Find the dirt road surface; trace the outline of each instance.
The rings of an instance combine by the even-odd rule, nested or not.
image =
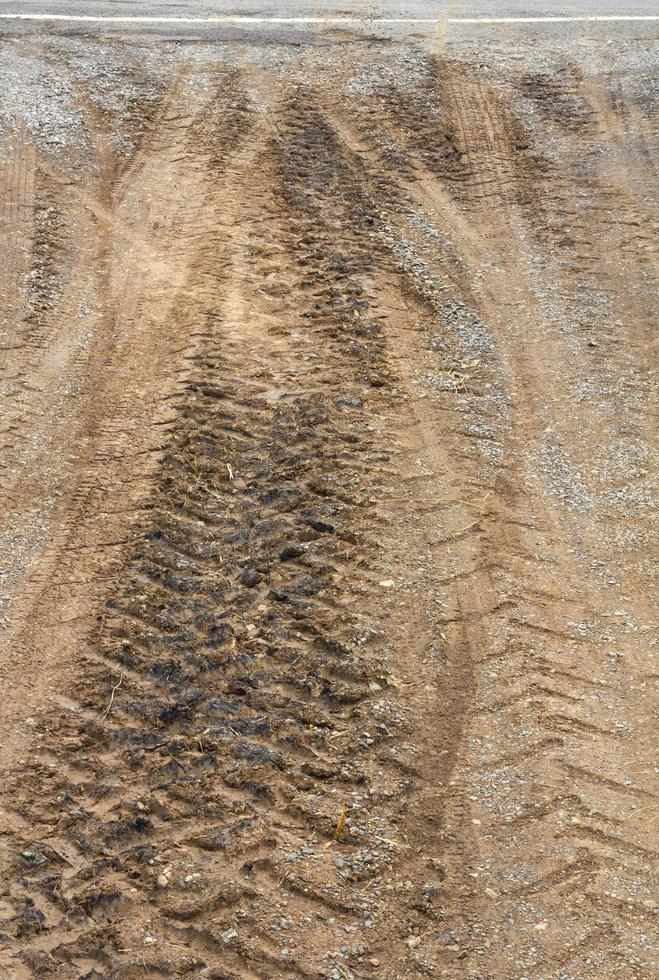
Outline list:
[[[2,213],[0,376],[0,977],[12,978],[534,978],[648,978],[655,975],[652,882],[659,816],[652,743],[653,369],[657,262],[656,22],[459,25],[448,16],[543,13],[540,4],[447,6],[435,25],[413,23],[428,5],[352,5],[376,18],[346,23],[233,25],[0,21],[0,206]],[[121,14],[126,4],[12,4],[0,11]],[[327,4],[247,4],[229,12],[347,14]],[[551,13],[650,13],[648,5],[568,3]],[[182,16],[198,7],[130,4],[132,14]]]

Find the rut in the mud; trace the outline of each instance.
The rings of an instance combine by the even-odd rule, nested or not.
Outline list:
[[[181,963],[159,951],[149,957],[147,969],[164,972],[185,962],[201,964],[215,942],[221,951],[211,957],[239,976],[270,961],[275,969],[314,972],[304,949],[277,950],[263,935],[276,895],[292,894],[310,910],[329,948],[338,914],[370,924],[371,901],[347,893],[346,882],[366,884],[389,863],[396,841],[371,797],[378,772],[378,795],[399,801],[410,781],[388,744],[403,723],[390,696],[397,684],[381,655],[382,642],[363,612],[351,613],[350,595],[366,594],[377,525],[373,504],[382,466],[364,421],[366,397],[372,411],[387,380],[380,317],[374,315],[362,280],[373,273],[383,248],[371,237],[375,221],[344,164],[334,135],[302,92],[292,108],[282,107],[276,131],[244,111],[230,152],[212,156],[215,186],[205,208],[222,225],[237,224],[221,245],[203,241],[191,273],[198,293],[212,276],[217,283],[190,341],[185,384],[173,405],[176,414],[140,544],[128,554],[120,588],[99,620],[99,638],[81,658],[79,686],[49,763],[31,768],[43,791],[23,815],[33,826],[46,819],[56,797],[67,802],[62,854],[52,842],[37,852],[37,876],[26,875],[16,932],[23,960],[35,973],[53,968],[63,939],[72,965],[99,958],[99,967],[115,969],[116,950],[139,942],[125,913],[144,896],[157,907],[156,945],[187,949]],[[347,803],[350,807],[341,866],[325,847]],[[304,856],[315,855],[307,869],[287,865],[287,855]],[[368,847],[372,836],[388,845],[376,862]],[[73,878],[60,872],[73,845],[76,855]],[[47,894],[46,917],[33,888]],[[233,917],[238,909],[243,929],[234,936]],[[71,927],[79,934],[72,947],[66,936]],[[47,951],[40,938],[51,932]]]

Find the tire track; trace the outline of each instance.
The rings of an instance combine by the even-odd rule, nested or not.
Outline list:
[[[609,841],[619,860],[614,889],[643,880],[647,895],[648,882],[641,869],[652,859],[639,849],[640,829],[615,819],[622,809],[628,816],[639,808],[632,801],[647,792],[631,778],[602,781],[575,778],[570,760],[589,760],[589,767],[630,774],[634,753],[645,737],[637,728],[625,749],[631,707],[623,688],[613,686],[605,663],[599,655],[584,688],[575,683],[574,660],[578,650],[594,652],[613,639],[603,603],[585,589],[582,572],[572,569],[573,593],[586,608],[572,611],[561,598],[570,564],[566,549],[558,550],[558,543],[565,534],[565,522],[546,505],[520,465],[525,454],[513,435],[514,426],[500,428],[507,468],[496,471],[487,487],[494,500],[485,520],[468,522],[464,510],[459,519],[475,526],[484,557],[463,556],[457,567],[485,566],[495,570],[487,583],[478,587],[507,598],[513,590],[516,601],[494,621],[480,625],[482,613],[473,614],[474,593],[467,592],[457,618],[476,624],[463,650],[488,649],[483,665],[488,669],[476,682],[478,701],[488,707],[466,725],[465,740],[457,751],[457,767],[452,781],[460,790],[447,801],[444,833],[447,843],[444,858],[458,911],[452,917],[456,935],[464,934],[465,869],[478,868],[474,876],[498,878],[485,890],[501,897],[507,890],[508,869],[524,866],[524,854],[541,850],[538,869],[571,860],[573,843],[596,869],[591,896],[611,888]],[[474,930],[465,942],[482,943],[480,924],[485,920],[503,950],[511,939],[520,947],[520,935],[529,921],[560,923],[561,935],[575,934],[569,945],[574,951],[560,960],[581,969],[587,916],[581,914],[579,889],[565,899],[562,872],[548,871],[545,885],[531,889],[541,899],[534,904],[505,903],[493,922],[489,901],[479,897],[478,887],[468,889],[475,908],[469,919]],[[478,100],[469,100],[468,119],[461,117],[457,133],[469,131],[467,160],[491,157],[497,169],[496,181],[505,189],[487,205],[491,216],[498,215],[502,204],[523,206],[525,201],[514,183],[525,179],[518,163],[505,172],[498,167],[499,153],[511,158],[513,150],[499,139],[495,153],[496,130]],[[620,920],[611,920],[588,932],[587,949],[600,954],[616,946],[620,963],[631,933],[649,922],[650,904],[644,912],[635,906],[621,928]],[[461,294],[479,306],[485,323],[492,329],[504,372],[499,382],[518,399],[531,370],[528,364],[511,372],[506,350],[510,342],[487,306],[471,291]],[[368,133],[366,110],[361,107],[359,137],[350,137],[350,124],[340,123],[364,169],[364,184],[376,187],[369,149],[372,145],[380,161],[377,133]],[[454,456],[474,468],[473,478],[460,473],[447,497],[468,500],[467,483],[481,481],[482,461],[465,452],[463,440]],[[523,683],[517,696],[496,701],[503,677],[527,677],[532,670],[540,683]],[[451,432],[460,432],[442,408],[434,424],[442,436],[429,433],[426,441],[435,446]],[[464,801],[481,801],[473,822],[484,829],[478,845],[463,829],[470,821]],[[404,268],[413,278],[427,277],[428,262],[406,259]],[[556,672],[572,679],[569,697],[547,685]],[[475,405],[460,388],[452,397],[466,419]],[[406,355],[409,342],[406,330],[400,337],[397,362],[404,365],[415,362]],[[518,238],[518,227],[504,218],[506,230],[500,236],[499,266],[506,238]],[[396,217],[392,233],[402,243],[410,233],[410,225]],[[520,210],[519,215],[534,236],[543,222],[541,209],[532,220]],[[557,597],[550,607],[532,598],[539,588]],[[614,838],[601,828],[611,821],[619,822],[624,836]],[[491,961],[496,975],[511,975],[504,959]],[[436,214],[447,220],[446,199],[438,192]],[[525,423],[517,426],[528,439],[528,421],[536,409],[528,404]],[[527,747],[502,752],[502,746],[522,738]],[[520,949],[519,970],[537,961],[537,949],[526,962]],[[549,346],[544,336],[537,350],[540,364]],[[504,500],[518,519],[512,521],[501,511]],[[545,382],[538,375],[531,390],[540,392]],[[573,706],[570,714],[557,707],[562,701]],[[480,426],[477,417],[473,417],[465,432]],[[486,841],[496,841],[501,850],[499,857]],[[400,195],[400,185],[392,182],[391,195]],[[416,364],[417,378],[424,377],[424,366]],[[427,411],[420,426],[431,426]],[[588,540],[589,531],[581,529],[582,541]],[[565,359],[554,349],[557,363]],[[433,377],[428,364],[424,378]],[[501,600],[492,602],[494,610],[500,608]],[[536,404],[552,402],[541,397]],[[571,534],[578,524],[571,521]],[[536,529],[532,536],[524,528]]]

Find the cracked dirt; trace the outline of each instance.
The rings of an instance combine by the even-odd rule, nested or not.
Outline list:
[[[0,548],[0,765],[0,977],[260,977],[650,978],[657,807],[652,755],[652,369],[657,157],[650,40],[563,42],[434,43],[318,31],[305,43],[176,41],[39,34],[39,28],[2,40],[0,166],[2,237]]]

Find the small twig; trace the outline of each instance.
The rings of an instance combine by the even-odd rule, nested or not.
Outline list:
[[[102,720],[106,719],[112,707],[117,690],[121,687],[123,680],[123,671],[117,684],[112,688],[110,699],[108,704],[102,715]]]
[[[653,803],[642,807],[637,809],[624,818],[624,820],[628,820],[640,813],[644,812],[648,810],[653,810],[659,808],[659,804]]]
[[[179,759],[174,756],[170,751],[166,749],[166,754],[184,771],[188,771],[184,763]]]
[[[453,530],[449,530],[449,534],[454,538],[459,534],[464,532],[474,527],[480,523],[480,518],[475,521],[463,527]]]
[[[403,848],[409,848],[412,846],[395,840],[382,837],[377,835],[373,835],[374,839],[394,847]]]
[[[143,751],[148,752],[155,751],[166,746],[170,744],[170,740],[165,740],[155,744],[151,746],[145,746]]]

